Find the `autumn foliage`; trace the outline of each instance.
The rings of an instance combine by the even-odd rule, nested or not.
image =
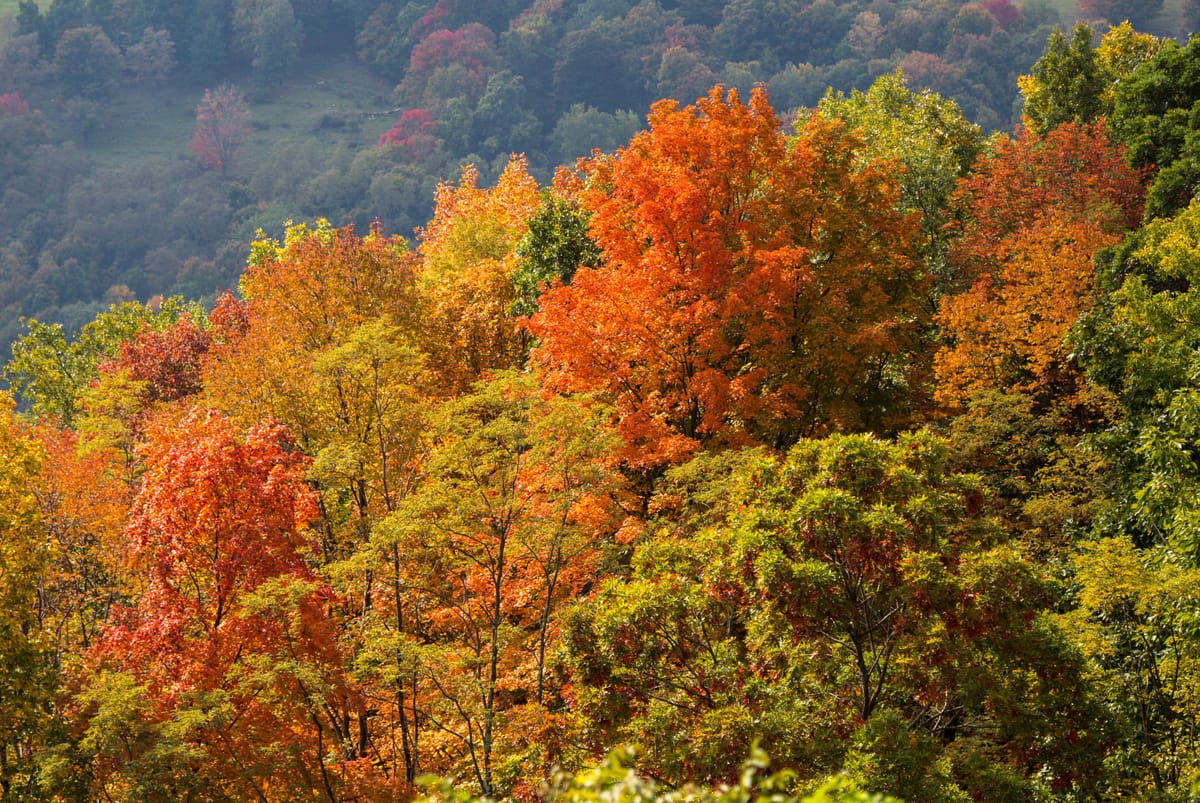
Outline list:
[[[983,388],[1029,392],[1070,378],[1064,336],[1080,315],[1090,309],[1098,296],[1093,260],[1098,250],[1119,243],[1122,234],[1139,223],[1144,195],[1142,176],[1125,164],[1123,149],[1110,142],[1101,126],[1067,123],[1042,136],[1025,127],[1015,138],[1003,138],[970,178],[961,182],[955,201],[965,211],[967,223],[950,256],[963,283],[962,291],[942,299],[938,319],[951,343],[935,357],[940,399],[953,404]]]
[[[786,132],[764,93],[715,88],[692,105],[662,100],[624,148],[594,154],[541,189],[523,155],[512,155],[491,187],[474,166],[437,186],[432,217],[412,242],[373,226],[289,223],[279,241],[257,232],[238,289],[205,308],[182,299],[113,305],[71,341],[63,328],[32,323],[5,373],[29,411],[0,394],[0,796],[27,799],[334,801],[419,799],[427,773],[447,777],[446,798],[532,799],[557,769],[595,764],[614,743],[638,744],[638,768],[690,796],[693,783],[737,784],[721,794],[750,800],[761,745],[788,773],[762,787],[780,798],[834,775],[910,801],[1102,799],[1118,790],[1177,789],[1194,762],[1186,745],[1163,767],[1138,758],[1120,733],[1163,746],[1195,724],[1185,693],[1200,672],[1176,650],[1195,649],[1190,567],[1156,593],[1096,592],[1103,562],[1153,588],[1162,563],[1195,561],[1197,370],[1175,321],[1200,319],[1190,286],[1197,228],[1191,216],[1145,226],[1141,247],[1124,249],[1126,287],[1105,297],[1094,262],[1141,222],[1144,179],[1097,123],[982,140],[949,100],[912,94],[897,73],[849,99],[833,97]],[[445,2],[424,17],[406,5],[421,92],[445,82],[479,85],[493,65],[494,38]],[[412,159],[437,149],[432,113],[409,110],[380,142]],[[1017,24],[1017,8],[1000,0],[964,10],[953,24]],[[226,171],[237,143],[198,133],[198,156]],[[1126,500],[1105,498],[1115,468],[1096,450],[1123,442]],[[228,99],[237,131],[236,91],[208,94],[199,122],[217,122]],[[1153,690],[1143,678],[1173,664],[1178,678]],[[1102,548],[1074,554],[1093,528],[1107,528]],[[1100,438],[1097,431],[1136,405],[1146,410]],[[1077,353],[1112,386],[1098,389],[1076,364]],[[1108,303],[1112,322],[1080,317]],[[1159,536],[1173,554],[1150,555]]]
[[[236,87],[226,84],[213,89],[206,89],[203,99],[196,109],[196,123],[191,144],[191,150],[205,167],[218,171],[222,176],[226,175],[250,133],[250,115],[249,108],[241,92]]]
[[[879,163],[860,167],[853,157],[862,144],[838,123],[810,118],[789,141],[762,90],[743,104],[735,91],[717,90],[688,108],[664,100],[653,108],[648,128],[613,157],[600,156],[586,164],[582,204],[593,215],[590,232],[604,252],[603,266],[577,271],[571,284],[549,289],[528,326],[541,342],[533,357],[556,388],[605,391],[616,400],[630,464],[649,468],[682,460],[706,443],[789,445],[797,439],[834,430],[899,424],[884,409],[903,409],[906,372],[920,317],[916,298],[925,282],[909,248],[917,220],[896,211],[895,166]]]
[[[117,611],[103,637],[88,654],[100,679],[113,672],[129,673],[146,695],[150,722],[169,722],[190,707],[196,717],[212,716],[217,719],[184,735],[193,747],[192,771],[216,772],[243,795],[258,794],[278,799],[324,773],[319,734],[326,727],[321,698],[336,697],[336,652],[323,606],[330,593],[306,562],[314,547],[307,525],[317,516],[316,497],[303,481],[306,462],[279,427],[261,426],[241,435],[222,416],[198,410],[176,429],[152,431],[146,446],[146,473],[125,530],[132,568],[146,576],[146,587],[135,606]],[[118,783],[102,774],[97,783]]]

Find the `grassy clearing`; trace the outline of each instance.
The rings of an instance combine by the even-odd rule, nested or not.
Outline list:
[[[240,160],[245,169],[267,161],[284,146],[296,145],[318,153],[325,149],[355,149],[373,144],[393,122],[393,115],[384,115],[371,119],[370,114],[391,108],[391,85],[373,76],[350,55],[306,59],[287,84],[273,94],[257,93],[246,85],[255,130]],[[115,168],[148,157],[188,159],[196,107],[202,98],[203,88],[162,87],[124,93],[104,106],[101,127],[84,150],[101,165]]]

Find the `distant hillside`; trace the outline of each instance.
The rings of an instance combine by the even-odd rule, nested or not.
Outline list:
[[[651,104],[662,97],[689,103],[718,82],[747,92],[762,83],[784,117],[816,103],[828,90],[865,89],[876,77],[900,69],[913,88],[928,88],[956,101],[984,130],[1008,130],[1020,115],[1015,80],[1041,53],[1050,30],[1071,21],[1072,3],[944,0],[781,0],[547,0],[474,3],[457,0],[243,0],[208,4],[155,0],[134,4],[63,0],[37,5],[2,0],[6,40],[0,50],[0,94],[13,99],[0,113],[0,343],[11,342],[24,315],[76,327],[112,301],[174,292],[207,299],[234,282],[256,227],[278,232],[285,220],[323,217],[364,229],[374,220],[407,237],[427,219],[437,181],[457,177],[461,163],[475,163],[485,184],[493,180],[511,152],[527,153],[531,172],[541,179],[594,148],[614,149],[639,128]],[[221,173],[204,169],[189,150],[195,111],[205,88],[236,83],[248,101],[254,131]],[[1142,21],[1157,33],[1178,33],[1183,19],[1180,0]]]

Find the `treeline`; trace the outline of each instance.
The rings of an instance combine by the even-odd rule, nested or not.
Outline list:
[[[258,227],[277,233],[285,220],[324,218],[365,231],[375,219],[404,234],[429,218],[431,193],[465,163],[475,163],[485,183],[494,183],[511,153],[527,153],[532,174],[546,182],[557,165],[622,144],[641,127],[650,102],[666,96],[688,104],[719,82],[746,94],[762,81],[785,116],[817,103],[829,86],[849,92],[901,67],[913,88],[929,88],[956,101],[985,130],[1009,130],[1017,117],[1016,77],[1038,58],[1051,27],[1063,22],[1047,4],[952,0],[665,2],[618,0],[511,2],[381,2],[370,0],[208,0],[181,5],[173,0],[57,0],[42,7],[24,0],[13,36],[0,51],[0,201],[0,344],[16,338],[22,317],[61,322],[73,332],[113,302],[174,294],[210,300],[236,283],[248,242]],[[254,161],[245,157],[215,176],[187,154],[188,135],[180,131],[175,150],[150,159],[110,158],[99,145],[124,133],[123,101],[192,92],[239,83],[253,102],[275,98],[309,63],[332,54],[351,54],[395,90],[378,92],[369,108],[350,113],[313,111],[310,142],[287,144]],[[1089,1],[1077,10],[1086,16],[1186,28],[1193,20],[1163,13],[1163,3]],[[364,134],[365,113],[397,110],[393,127],[381,136]],[[348,147],[328,146],[327,134],[337,134]]]

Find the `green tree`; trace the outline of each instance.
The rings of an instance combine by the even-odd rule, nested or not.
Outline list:
[[[1108,765],[1113,769],[1113,785],[1107,792],[1113,797],[1145,796],[1150,788],[1164,800],[1188,798],[1188,788],[1200,772],[1196,757],[1200,741],[1200,702],[1194,693],[1200,678],[1196,627],[1200,619],[1200,571],[1193,565],[1182,566],[1170,550],[1155,548],[1139,551],[1127,537],[1114,537],[1090,545],[1075,558],[1076,608],[1061,617],[1064,625],[1096,668],[1095,686],[1120,726],[1119,738]]]
[[[1146,220],[1173,215],[1189,204],[1200,184],[1200,128],[1194,122],[1200,110],[1200,36],[1192,36],[1185,46],[1168,40],[1153,57],[1136,68],[1117,88],[1109,127],[1115,139],[1128,147],[1130,160],[1135,167],[1154,167],[1155,173],[1146,202]]]
[[[979,480],[951,471],[947,445],[924,432],[887,443],[868,436],[840,436],[797,444],[785,458],[757,452],[702,457],[669,473],[654,507],[664,511],[637,547],[629,580],[606,582],[592,599],[572,611],[564,635],[564,659],[584,731],[599,746],[626,739],[644,746],[646,767],[669,782],[730,779],[735,768],[730,759],[745,752],[754,738],[783,763],[816,775],[846,766],[886,791],[922,799],[1018,799],[1033,795],[1038,775],[1086,792],[1099,764],[1104,722],[1083,687],[1082,667],[1058,628],[1043,613],[1054,597],[1042,573],[1005,544],[997,527],[983,516]]]
[[[68,342],[61,324],[45,324],[32,319],[25,321],[28,332],[12,345],[13,358],[4,367],[3,374],[18,398],[38,415],[58,418],[69,427],[78,413],[80,396],[96,376],[97,365],[105,360],[117,358],[122,343],[132,341],[144,326],[160,332],[185,314],[202,321],[204,316],[196,305],[184,302],[179,296],[166,299],[157,309],[134,302],[115,304],[83,327],[78,336]]]
[[[69,92],[91,98],[101,98],[111,94],[119,79],[123,68],[123,62],[120,52],[102,29],[96,26],[85,26],[64,31],[56,46],[54,60],[56,75]]]
[[[1155,20],[1164,7],[1164,0],[1076,0],[1075,4],[1078,11],[1092,19],[1106,20],[1114,25],[1124,20],[1128,20],[1138,28],[1144,28]]]
[[[275,86],[282,82],[298,62],[303,32],[290,0],[237,0],[233,20],[235,42],[245,57],[249,58],[257,81],[266,86]]]
[[[517,296],[512,310],[521,315],[532,315],[537,309],[536,300],[541,291],[554,281],[569,283],[578,267],[598,267],[601,257],[599,248],[587,233],[589,215],[580,209],[573,201],[552,193],[544,193],[535,216],[529,220],[527,233],[516,246],[517,266],[512,276]]]
[[[1118,472],[1112,508],[1105,521],[1106,532],[1128,536],[1140,547],[1165,545],[1190,564],[1200,563],[1200,400],[1198,382],[1200,337],[1200,203],[1193,202],[1174,219],[1153,221],[1143,228],[1140,247],[1131,255],[1135,262],[1147,266],[1150,276],[1132,272],[1097,312],[1087,318],[1074,339],[1088,373],[1119,397],[1125,417],[1107,431],[1099,444],[1114,461]]]
[[[1062,30],[1056,28],[1047,39],[1045,52],[1032,67],[1031,74],[1021,76],[1017,81],[1024,99],[1023,113],[1038,133],[1043,135],[1063,122],[1092,123],[1106,112],[1105,92],[1110,82],[1099,64],[1093,43],[1093,31],[1087,24],[1079,23],[1073,29],[1069,43]]]
[[[641,121],[635,112],[619,110],[610,113],[600,111],[594,107],[575,103],[558,118],[550,135],[553,157],[558,163],[570,165],[577,159],[585,157],[596,147],[604,151],[612,151],[626,142],[641,126]]]
[[[979,127],[967,119],[957,104],[930,91],[914,92],[908,86],[901,71],[878,77],[866,92],[855,90],[848,96],[830,90],[817,106],[816,113],[824,117],[844,120],[849,127],[860,130],[864,146],[857,157],[864,162],[872,160],[894,160],[905,167],[900,180],[899,207],[905,211],[915,211],[921,214],[920,241],[916,244],[929,272],[935,279],[935,293],[945,290],[949,280],[947,258],[950,237],[946,228],[952,217],[948,202],[959,179],[967,173],[982,149],[983,141]]]

